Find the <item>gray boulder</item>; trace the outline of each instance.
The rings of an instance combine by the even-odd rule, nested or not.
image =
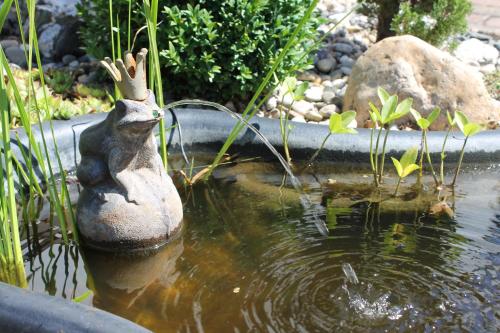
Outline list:
[[[362,124],[369,119],[369,101],[381,106],[377,95],[377,89],[380,85],[392,94],[398,94],[400,100],[411,96],[414,100],[413,107],[424,115],[428,115],[437,105],[443,110],[453,111],[458,110],[462,111],[473,121],[484,124],[492,120],[500,120],[500,109],[498,103],[489,96],[479,72],[463,63],[452,56],[413,36],[398,36],[384,39],[374,45],[362,56],[358,59],[353,67],[344,99],[343,110],[357,110],[357,122]],[[441,115],[431,128],[435,130],[447,128],[446,115],[443,111]],[[398,124],[414,120],[409,116],[399,120]]]

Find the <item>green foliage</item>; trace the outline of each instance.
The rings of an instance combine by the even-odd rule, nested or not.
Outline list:
[[[351,122],[355,119],[356,115],[356,111],[346,111],[341,114],[336,113],[331,115],[329,122],[329,127],[330,133],[335,134],[357,134],[356,130],[348,127]]]
[[[191,96],[225,102],[230,99],[240,99],[247,100],[257,88],[265,75],[271,68],[309,6],[309,2],[300,0],[215,0],[185,1],[165,0],[159,2],[160,13],[158,19],[158,46],[163,77],[167,86],[166,89],[176,97],[187,97]],[[84,23],[81,35],[88,52],[99,58],[111,54],[111,48],[109,28],[109,0],[82,0],[79,11]],[[319,18],[313,17],[298,34],[290,51],[280,64],[275,72],[278,78],[282,77],[290,70],[298,70],[306,68],[310,62],[310,57],[301,57],[305,49],[313,43],[319,22]],[[113,0],[113,14],[121,17],[118,29],[123,41],[127,40],[128,0]],[[135,2],[131,24],[133,33],[145,24],[140,2]],[[143,33],[135,45],[136,49],[148,45],[146,37]]]
[[[397,158],[391,157],[391,158],[398,174],[399,178],[405,178],[420,167],[415,163],[417,158],[418,152],[418,147],[412,147],[406,151],[403,155],[400,160],[395,159]]]
[[[421,116],[421,114],[417,111],[413,109],[410,110],[418,126],[423,130],[427,130],[434,121],[438,118],[441,111],[440,108],[435,108],[427,118]]]
[[[394,34],[400,35],[407,34],[413,35],[422,39],[434,45],[440,45],[450,36],[457,33],[465,32],[467,29],[467,23],[466,19],[472,8],[470,0],[422,0],[418,1],[400,0],[358,0],[362,6],[361,11],[371,16],[377,17],[379,21],[378,29],[383,31],[379,35],[379,40]]]
[[[73,85],[74,81],[73,75],[69,71],[65,70],[52,70],[47,73],[47,85],[55,92],[59,94],[67,93]]]
[[[466,137],[470,137],[475,135],[484,129],[482,126],[476,123],[472,122],[470,122],[466,115],[459,111],[455,111],[455,122],[460,130],[463,134]]]

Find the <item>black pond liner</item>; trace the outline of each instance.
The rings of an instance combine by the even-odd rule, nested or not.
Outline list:
[[[0,283],[0,332],[57,332],[62,330],[70,332],[146,332],[148,331],[131,322],[101,310],[50,296],[38,294]],[[203,151],[215,152],[222,146],[237,120],[222,112],[197,109],[184,108],[165,112],[166,129],[176,124],[168,133],[169,152],[179,152],[182,144],[187,154]],[[79,160],[78,144],[80,133],[86,128],[103,120],[107,114],[95,114],[78,117],[67,121],[53,121],[60,158],[64,169],[70,171],[75,170]],[[335,135],[330,138],[316,160],[341,161],[367,164],[369,160],[370,129],[358,129],[358,135]],[[289,147],[294,160],[307,159],[317,150],[324,138],[328,133],[328,126],[290,122],[294,127],[289,137]],[[469,139],[466,147],[464,163],[500,163],[500,130],[482,132]],[[269,158],[274,157],[268,149],[252,131],[244,129],[230,150],[244,155],[259,156]],[[420,145],[421,131],[391,131],[387,145],[388,156],[401,156],[408,148]],[[250,121],[269,141],[278,151],[282,151],[282,145],[279,121],[255,117]],[[451,132],[446,148],[446,163],[457,162],[465,138],[458,132]],[[439,161],[442,144],[446,133],[438,131],[428,133],[428,144],[434,161]],[[23,131],[19,130],[19,142],[13,132],[11,136],[13,152],[23,165],[20,147],[28,147],[28,140]],[[43,125],[55,175],[60,173],[48,123]],[[37,126],[33,131],[37,142],[41,143],[42,139]],[[33,164],[40,178],[41,174],[35,162]],[[180,136],[179,125],[182,132]]]

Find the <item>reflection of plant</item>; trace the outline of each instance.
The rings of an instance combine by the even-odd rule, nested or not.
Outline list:
[[[395,167],[399,177],[397,185],[394,194],[396,197],[400,186],[401,180],[420,168],[417,164],[415,164],[417,158],[418,152],[418,147],[413,147],[406,151],[403,155],[400,160],[395,159],[397,158],[391,157],[391,158]]]
[[[436,174],[433,167],[432,162],[428,148],[427,139],[427,131],[434,121],[438,118],[441,111],[438,107],[431,112],[427,118],[422,117],[420,113],[413,109],[409,109],[415,119],[417,125],[421,128],[422,132],[421,147],[421,151],[419,164],[420,168],[420,176],[422,176],[423,168],[423,158],[425,153],[430,168],[436,185],[437,187],[439,184]]]
[[[333,134],[357,134],[357,131],[349,126],[356,117],[356,111],[347,111],[340,114],[332,114],[329,121],[329,132],[324,139],[319,148],[311,157],[306,165],[306,167],[310,166],[323,148],[329,138]]]
[[[280,104],[279,114],[280,118],[280,129],[286,158],[288,163],[291,164],[291,157],[289,152],[288,143],[288,138],[291,131],[292,127],[289,123],[289,111],[287,107],[285,110],[283,110],[283,104],[284,99],[288,96],[293,99],[290,108],[292,107],[294,102],[302,100],[305,92],[308,87],[308,82],[303,82],[297,86],[297,79],[294,77],[288,77],[283,81],[282,88],[282,100]]]
[[[461,151],[458,164],[455,173],[451,186],[455,185],[461,166],[463,160],[465,147],[467,143],[469,137],[471,137],[483,130],[482,126],[474,122],[470,122],[466,116],[461,111],[455,111],[455,121],[458,127],[465,137],[465,139]]]
[[[389,127],[394,121],[406,115],[410,110],[413,102],[412,98],[407,98],[398,104],[398,95],[389,95],[389,93],[380,86],[378,89],[378,96],[382,105],[382,110],[380,111],[374,104],[370,102],[369,105],[371,109],[370,116],[374,124],[373,124],[370,141],[370,161],[374,178],[375,185],[377,186],[381,183],[384,170],[385,152],[387,141],[389,133],[389,129],[386,129],[380,160],[379,159],[379,150],[381,134],[385,126]],[[375,145],[375,151],[373,151],[373,138],[376,125],[380,126]]]

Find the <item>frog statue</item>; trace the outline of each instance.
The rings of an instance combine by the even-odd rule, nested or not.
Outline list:
[[[162,118],[164,112],[157,106],[153,92],[147,89],[146,78],[146,61],[147,49],[141,49],[135,59],[130,52],[125,54],[124,60],[118,59],[114,64],[108,57],[101,63],[114,80],[124,99],[117,101],[114,108],[103,121],[84,130],[81,134],[79,145],[81,160],[77,170],[77,176],[83,188],[77,204],[77,222],[80,235],[86,245],[95,248],[112,251],[148,249],[157,247],[167,242],[180,227],[183,215],[181,199],[170,177],[165,170],[158,152],[153,129]]]

